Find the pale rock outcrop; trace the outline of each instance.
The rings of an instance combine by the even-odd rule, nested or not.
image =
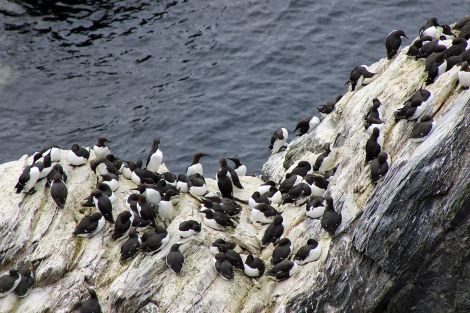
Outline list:
[[[457,308],[462,311],[470,311],[470,303],[465,299],[452,300],[470,284],[470,274],[465,266],[468,250],[461,236],[469,236],[468,201],[470,192],[469,141],[470,92],[456,86],[458,67],[452,69],[426,88],[434,93],[434,100],[426,113],[433,113],[438,126],[422,144],[411,143],[408,138],[413,123],[406,121],[394,122],[393,112],[425,82],[424,62],[409,58],[402,52],[392,60],[383,59],[369,67],[379,75],[369,85],[345,94],[332,113],[325,118],[314,131],[292,141],[286,151],[272,155],[263,168],[263,177],[279,182],[284,174],[300,160],[315,161],[324,143],[333,142],[338,167],[327,191],[334,197],[336,210],[343,214],[343,222],[333,239],[321,228],[319,220],[306,219],[304,206],[280,205],[286,226],[284,235],[292,240],[294,252],[310,238],[317,239],[322,247],[321,258],[300,268],[296,275],[283,282],[274,282],[266,276],[253,280],[236,271],[234,280],[229,282],[218,277],[213,268],[213,258],[207,246],[218,237],[236,241],[244,258],[249,252],[261,256],[269,267],[273,246],[260,250],[260,240],[267,225],[252,224],[249,220],[249,210],[245,203],[236,229],[224,233],[212,230],[204,225],[200,235],[181,241],[177,234],[178,224],[187,218],[202,221],[198,199],[186,194],[178,196],[174,218],[168,227],[171,243],[155,256],[138,255],[131,261],[121,264],[119,260],[120,242],[111,241],[111,227],[108,222],[103,231],[90,239],[74,238],[72,233],[78,221],[93,209],[82,208],[80,202],[96,187],[96,176],[88,166],[73,168],[61,162],[68,175],[69,196],[64,210],[57,209],[42,181],[37,184],[38,191],[32,196],[16,195],[13,187],[23,168],[32,159],[25,156],[19,160],[0,165],[0,191],[2,195],[0,210],[0,270],[4,272],[22,261],[31,261],[36,268],[37,284],[28,297],[20,300],[12,294],[0,300],[0,312],[70,312],[72,305],[82,297],[87,297],[86,286],[95,286],[104,312],[394,312],[404,312],[413,309],[417,312],[449,312]],[[368,137],[364,130],[364,116],[376,97],[382,102],[385,125],[383,149],[390,154],[388,175],[375,185],[370,183],[369,165],[364,164],[364,147]],[[186,259],[181,275],[176,275],[167,268],[164,259],[172,243],[185,242],[180,248]],[[121,177],[114,210],[115,215],[126,208],[125,201],[135,184]],[[236,190],[235,197],[245,201],[262,181],[255,177],[242,177],[243,190]],[[214,180],[206,179],[210,192],[216,194],[217,186]],[[447,279],[449,284],[438,284]]]

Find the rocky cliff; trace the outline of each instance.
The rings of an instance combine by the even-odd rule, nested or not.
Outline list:
[[[199,236],[181,241],[177,234],[178,224],[187,218],[202,220],[197,199],[185,193],[177,197],[175,217],[169,226],[170,245],[154,256],[138,255],[132,262],[119,263],[119,243],[110,239],[111,228],[108,223],[102,232],[90,239],[72,237],[76,224],[91,209],[82,208],[80,202],[95,188],[97,176],[87,166],[73,168],[61,161],[68,176],[69,197],[63,210],[57,208],[42,180],[37,185],[38,191],[34,195],[15,194],[14,186],[24,166],[32,161],[27,155],[16,161],[0,165],[0,190],[2,197],[0,209],[0,271],[4,272],[24,261],[30,261],[36,269],[36,286],[26,298],[20,299],[13,294],[0,299],[0,312],[70,312],[73,304],[86,295],[86,288],[94,285],[104,312],[463,312],[470,311],[470,302],[467,297],[470,280],[468,242],[470,206],[469,138],[470,92],[457,87],[457,68],[451,69],[426,88],[435,95],[427,113],[433,113],[437,126],[422,144],[411,143],[408,138],[413,123],[405,121],[394,122],[393,114],[425,81],[424,62],[409,58],[402,52],[392,60],[383,59],[369,67],[378,74],[372,83],[354,92],[347,92],[337,104],[335,111],[322,120],[316,130],[292,141],[284,152],[272,155],[263,168],[263,177],[280,182],[283,174],[300,160],[316,161],[322,144],[333,141],[338,167],[329,187],[336,209],[343,215],[343,222],[333,239],[321,228],[319,220],[306,219],[305,208],[287,204],[280,207],[287,226],[284,235],[292,240],[295,252],[309,238],[317,238],[323,249],[321,260],[302,266],[298,274],[283,282],[275,282],[264,276],[256,281],[237,272],[233,281],[224,281],[214,272],[209,244],[220,236],[240,244],[242,256],[249,253],[259,254],[268,263],[274,248],[260,249],[260,239],[265,229],[248,222],[249,210],[244,204],[238,227],[230,233],[220,233],[204,226]],[[371,184],[369,166],[364,165],[364,147],[368,136],[364,131],[363,119],[374,98],[380,98],[385,123],[383,148],[389,155],[390,171],[377,185]],[[181,247],[186,259],[181,276],[169,271],[164,260],[171,243],[184,242]],[[135,185],[122,177],[114,209],[115,215],[126,209],[125,200]],[[262,181],[254,177],[242,177],[243,190],[234,195],[245,201]],[[217,187],[213,180],[208,179],[210,191],[215,194]]]

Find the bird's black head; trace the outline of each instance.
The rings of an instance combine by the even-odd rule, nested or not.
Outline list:
[[[318,243],[315,239],[308,239],[307,244],[312,246],[316,246],[315,247],[319,244]]]
[[[227,162],[225,158],[221,158],[220,160],[219,158],[219,163],[222,168],[228,167],[227,166]]]
[[[408,38],[403,30],[397,30],[395,33],[396,35],[400,37],[404,37],[408,39]]]
[[[375,137],[373,138],[378,138],[378,137],[380,133],[380,131],[376,126],[373,130],[373,134],[371,134]]]
[[[280,215],[278,215],[274,217],[273,224],[279,225],[282,224],[283,220],[283,217]]]
[[[62,178],[62,176],[58,173],[57,172],[54,176],[53,180],[55,181],[53,182],[60,182]]]
[[[290,245],[291,243],[291,241],[287,238],[282,238],[278,243],[278,245]]]
[[[333,198],[330,196],[326,196],[325,199],[326,202],[328,207],[331,208],[333,208]]]
[[[72,151],[76,153],[77,152],[79,151],[80,146],[77,144],[73,144],[71,148]]]
[[[215,255],[215,259],[218,261],[224,261],[225,259],[225,254],[222,252],[220,252]]]
[[[373,109],[378,109],[381,105],[381,103],[379,99],[378,98],[374,98],[373,101]]]
[[[97,189],[98,190],[94,190],[91,195],[94,197],[100,197],[104,194],[103,193],[101,190]]]
[[[428,24],[435,26],[439,26],[438,19],[437,17],[433,17],[428,20]]]
[[[381,152],[380,154],[379,152],[378,159],[381,163],[382,163],[386,161],[388,157],[387,153],[383,152]]]
[[[420,120],[422,122],[432,121],[433,119],[431,115],[427,114],[426,114],[422,116]]]
[[[132,227],[129,231],[128,235],[130,239],[131,238],[135,238],[139,236],[138,235],[137,231],[135,227]]]
[[[170,249],[170,251],[178,251],[180,246],[181,246],[181,243],[176,243],[172,245]]]
[[[9,275],[12,276],[16,276],[19,272],[19,270],[15,269],[10,269],[9,271]]]
[[[462,63],[461,68],[462,71],[467,71],[469,70],[469,66],[468,61],[467,63],[466,61]]]
[[[98,140],[97,146],[102,147],[107,145],[105,144],[109,142],[110,143],[112,142],[107,139],[108,138],[103,137],[99,137]]]
[[[466,39],[462,38],[455,38],[457,39],[453,39],[452,44],[453,45],[457,45],[462,44],[466,46],[467,44],[467,43]]]
[[[206,218],[210,218],[209,219],[213,218],[214,215],[212,210],[208,209],[207,209],[200,211],[200,212],[205,214]]]
[[[102,218],[102,214],[99,212],[95,212],[91,215],[90,216],[90,220],[95,222],[101,219]]]
[[[97,296],[96,291],[94,289],[90,288],[89,287],[88,292],[91,298],[95,298],[96,300]]]

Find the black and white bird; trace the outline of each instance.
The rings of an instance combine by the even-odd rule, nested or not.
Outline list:
[[[184,255],[179,251],[179,247],[182,245],[178,243],[171,245],[170,251],[166,257],[166,263],[169,268],[176,274],[180,274],[184,263]]]
[[[114,222],[112,211],[112,204],[108,196],[98,189],[92,192],[93,201],[97,210],[103,215],[104,219],[111,223],[115,223]]]
[[[71,148],[72,149],[68,151],[67,156],[67,161],[70,165],[75,166],[80,166],[86,164],[88,161],[90,154],[89,147],[88,149],[81,146],[77,144],[73,144]]]
[[[119,171],[115,164],[111,161],[106,158],[102,158],[98,159],[95,159],[90,162],[90,167],[96,174],[101,176],[106,175],[111,173],[117,175],[119,175]]]
[[[179,236],[182,238],[188,238],[194,235],[198,235],[201,231],[201,223],[198,222],[194,220],[186,220],[188,221],[183,221],[179,226]]]
[[[251,254],[246,257],[244,264],[244,271],[245,275],[251,278],[255,278],[260,277],[264,274],[265,269],[265,265],[263,261],[260,258],[254,257]]]
[[[283,180],[279,186],[279,190],[282,194],[286,194],[295,186],[301,183],[303,179],[304,178],[298,175],[292,175],[291,173],[287,173],[284,180]]]
[[[470,68],[468,62],[463,62],[460,69],[458,73],[458,79],[460,84],[466,89],[468,89],[470,86]]]
[[[384,125],[385,125],[383,121],[381,119],[381,112],[379,111],[381,104],[380,100],[376,98],[374,99],[373,100],[373,104],[369,111],[368,112],[365,117],[365,130],[370,134],[371,134],[374,127],[379,128],[379,130],[383,129]]]
[[[445,55],[447,50],[445,46],[437,46],[433,53],[432,53],[426,58],[425,65],[425,70],[428,74],[426,82],[427,85],[432,84],[436,79],[438,77],[445,73],[447,69],[447,60],[445,59]]]
[[[94,212],[93,214],[84,217],[78,224],[75,229],[74,234],[75,236],[84,237],[90,238],[97,234],[103,228],[105,224],[105,220],[103,216],[100,212]]]
[[[257,190],[260,194],[264,194],[268,192],[271,188],[272,187],[276,187],[276,183],[273,181],[268,181],[258,186]]]
[[[16,287],[14,291],[17,296],[21,298],[26,297],[29,293],[33,287],[35,283],[35,278],[33,274],[30,269],[26,268],[22,268],[20,271],[21,279],[19,283]]]
[[[239,177],[243,176],[246,176],[247,169],[246,165],[242,164],[238,158],[226,158],[230,160],[234,163],[235,167],[234,168],[235,174],[236,172]]]
[[[173,216],[173,211],[174,205],[173,207],[172,197],[176,195],[176,192],[173,190],[168,190],[164,195],[158,205],[158,214],[160,218],[164,223],[169,222],[172,220]]]
[[[283,195],[282,200],[283,198],[283,204],[288,203],[293,203],[297,206],[301,205],[302,204],[306,201],[306,197],[310,197],[312,189],[310,185],[304,181],[303,182],[291,188],[287,194]]]
[[[278,216],[275,216],[273,221],[267,228],[262,238],[261,246],[263,247],[267,247],[270,243],[277,244],[277,243],[281,237],[284,231],[283,219],[281,215],[276,215]]]
[[[96,158],[99,159],[104,158],[108,155],[111,154],[110,148],[106,145],[106,143],[110,143],[112,142],[103,137],[99,137],[98,140],[97,144],[93,147],[93,150]]]
[[[235,268],[242,270],[244,269],[243,261],[241,257],[237,252],[232,249],[230,249],[223,245],[222,244],[219,248],[220,252],[225,254],[225,259],[229,261],[233,266]]]
[[[186,193],[190,192],[189,191],[188,184],[188,180],[185,174],[179,174],[177,179],[176,188],[179,192]]]
[[[100,313],[102,312],[98,297],[97,296],[96,292],[94,289],[90,288],[89,290],[88,288],[89,298],[82,303],[80,304],[80,308],[79,312],[82,313]]]
[[[146,169],[153,172],[157,172],[161,165],[163,160],[163,154],[159,148],[160,140],[160,138],[156,137],[153,141],[151,149],[147,159]]]
[[[136,185],[140,185],[141,184],[145,181],[150,180],[155,183],[156,183],[160,180],[161,176],[159,174],[146,169],[138,168],[140,167],[134,167],[132,164],[128,164],[132,172],[131,175],[131,179]]]
[[[205,214],[203,221],[205,225],[213,229],[218,230],[224,231],[227,227],[231,227],[235,228],[236,226],[233,222],[231,218],[227,215],[221,212],[209,210],[210,209],[206,209],[199,212]]]
[[[298,122],[295,129],[294,128],[294,132],[297,132],[297,136],[302,136],[312,131],[320,124],[320,119],[316,116],[314,116],[310,118],[306,118]]]
[[[306,244],[307,245],[302,246],[296,253],[293,260],[297,262],[300,265],[304,265],[308,263],[316,261],[320,258],[322,250],[321,247],[318,242],[314,239],[309,239]]]
[[[283,260],[283,261],[273,266],[267,273],[268,276],[272,276],[274,280],[280,281],[285,280],[291,277],[295,274],[296,274],[299,268],[298,264],[294,261],[287,260]]]
[[[156,226],[155,225],[156,213],[153,206],[147,202],[146,198],[144,195],[140,195],[137,201],[136,207],[137,209],[138,215],[145,220],[150,221],[152,225]]]
[[[68,178],[62,166],[58,163],[55,163],[51,171],[48,175],[46,179],[47,180],[46,185],[46,186],[50,187],[54,178],[56,174],[59,174],[63,182],[66,183]]]
[[[232,198],[233,196],[233,187],[231,178],[229,176],[228,169],[226,168],[221,168],[217,173],[217,184],[222,197],[228,198]]]
[[[113,203],[116,199],[116,197],[113,192],[109,185],[104,183],[99,183],[98,186],[99,187],[95,190],[100,190],[103,194],[107,196],[111,203]],[[88,197],[84,203],[82,203],[82,206],[88,207],[92,207],[96,205],[93,198],[93,191]]]
[[[372,133],[370,137],[366,143],[365,149],[366,151],[366,155],[365,162],[367,163],[377,157],[381,150],[381,146],[378,142],[378,137],[379,139],[380,132],[378,128],[374,128]]]
[[[48,176],[52,170],[54,165],[53,166],[52,161],[50,153],[43,157],[43,161],[42,162],[38,161],[32,165],[38,168],[40,172],[39,175],[39,179],[42,179]]]
[[[223,251],[227,251],[225,250],[230,249],[232,250],[235,249],[236,245],[236,244],[232,242],[226,241],[223,239],[219,238],[214,241],[209,248],[210,252],[214,255],[215,255]]]
[[[118,216],[114,225],[114,230],[112,235],[112,239],[114,240],[118,240],[119,238],[123,238],[130,230],[132,226],[134,218],[134,214],[132,214],[132,212],[125,210],[127,211],[122,211]]]
[[[199,152],[199,153],[194,154],[191,164],[188,167],[186,171],[186,176],[190,176],[196,174],[203,176],[203,168],[201,163],[200,162],[201,158],[208,156],[210,155],[208,154]]]
[[[292,245],[291,241],[287,238],[283,238],[279,240],[278,244],[273,251],[273,252],[271,260],[271,264],[275,265],[286,259],[288,259],[292,251]]]
[[[330,235],[334,235],[334,234],[336,230],[340,225],[342,220],[342,216],[341,214],[336,212],[334,208],[333,199],[329,196],[325,197],[326,203],[326,207],[321,220],[321,225]]]
[[[275,216],[280,215],[280,212],[279,212],[270,205],[265,203],[263,203],[256,205],[251,211],[250,219],[252,222],[256,222],[264,224],[272,223],[274,220]]]
[[[313,169],[311,164],[307,161],[303,160],[299,162],[298,163],[290,172],[293,175],[297,175],[299,176],[304,177],[308,174],[309,174],[313,173]]]
[[[216,272],[223,278],[229,280],[233,279],[234,277],[233,265],[231,263],[226,257],[224,253],[220,252],[215,255],[215,260],[214,267]]]
[[[242,210],[242,207],[232,199],[228,198],[220,198],[216,196],[210,197],[205,197],[201,199],[203,203],[201,209],[206,209],[204,208],[210,209],[214,211],[219,211],[229,216],[236,216],[240,214]]]
[[[393,30],[387,37],[385,43],[386,48],[387,52],[387,57],[388,59],[392,59],[398,52],[402,42],[403,37],[408,39],[403,30]]]
[[[374,159],[371,163],[370,169],[371,173],[371,179],[373,183],[375,183],[381,178],[385,176],[388,171],[389,167],[387,160],[388,156],[386,152],[381,152],[376,159]]]
[[[227,175],[230,179],[232,183],[233,186],[239,189],[243,189],[243,187],[240,182],[238,174],[235,172],[233,168],[228,165],[226,160],[225,158],[221,158],[219,161],[220,169],[227,169],[228,172]]]
[[[141,245],[141,241],[136,230],[134,227],[129,230],[128,237],[128,239],[121,245],[120,252],[121,254],[120,261],[123,262],[132,258],[137,254]]]
[[[414,126],[410,135],[411,141],[416,142],[423,142],[432,131],[435,127],[435,123],[431,115],[426,114],[421,117],[419,122],[416,122]]]
[[[143,195],[144,195],[148,203],[154,206],[158,205],[162,198],[162,192],[160,187],[154,184],[142,184],[135,188],[130,190],[137,190]],[[164,182],[160,183],[164,185]],[[139,198],[135,198],[136,201]]]
[[[52,182],[51,183],[50,193],[52,198],[55,202],[58,207],[62,209],[64,208],[66,201],[68,192],[65,184],[62,180],[62,175],[58,173],[56,173]]]
[[[7,275],[0,276],[0,297],[3,297],[14,291],[16,287],[17,287],[21,280],[21,276],[19,271],[15,269],[10,269]]]
[[[338,95],[335,99],[332,99],[328,101],[323,105],[320,105],[317,109],[322,115],[323,116],[324,116],[333,112],[334,109],[336,104],[342,97],[342,95]]]
[[[435,38],[437,34],[437,28],[439,25],[437,17],[431,17],[426,21],[425,25],[422,26],[419,31],[419,35],[420,37],[429,36],[433,38]]]
[[[273,134],[271,138],[271,142],[269,148],[271,150],[272,154],[277,153],[285,149],[285,145],[287,141],[288,137],[288,132],[286,128],[278,128]]]
[[[250,209],[252,209],[258,205],[263,203],[268,205],[271,204],[271,201],[269,200],[267,192],[265,194],[261,195],[259,191],[255,191],[249,198],[248,201],[248,205]]]
[[[323,151],[317,158],[314,165],[314,170],[318,171],[320,173],[324,173],[330,170],[334,167],[336,155],[336,149],[332,148],[330,143],[326,143],[322,146],[323,150]]]
[[[142,243],[140,249],[148,255],[152,255],[160,251],[168,244],[169,240],[169,235],[167,231],[161,226],[157,225],[154,231],[150,231],[143,234],[141,238]]]
[[[115,192],[119,187],[119,178],[117,175],[110,173],[102,176],[101,175],[102,183],[108,185],[112,191],[113,192]]]
[[[48,154],[50,154],[51,160],[51,162],[59,162],[61,159],[61,149],[56,145],[50,145],[45,147],[39,151],[34,153],[33,156],[33,160],[32,164],[36,163],[39,160],[44,157]]]
[[[188,176],[188,181],[187,181],[189,193],[194,196],[200,196],[198,197],[204,196],[208,193],[207,184],[206,186],[205,178],[201,175],[197,173],[190,176]]]
[[[358,65],[351,71],[349,80],[350,81],[346,82],[351,84],[351,90],[353,91],[358,87],[369,84],[372,80],[374,75],[376,75],[376,73],[374,73],[370,72],[368,67],[365,65]]]
[[[466,39],[462,38],[457,38],[452,40],[452,46],[445,50],[444,56],[445,60],[453,56],[457,56],[461,55],[464,51],[466,51],[468,47],[468,43]]]
[[[26,166],[23,171],[18,180],[17,184],[15,185],[16,193],[24,192],[25,193],[34,193],[35,191],[34,186],[38,180],[40,175],[40,171],[38,167],[37,167],[33,165],[31,166]]]
[[[325,210],[324,200],[325,200],[323,197],[319,196],[313,196],[307,201],[306,206],[306,216],[311,217],[309,218],[317,219],[321,218]]]
[[[429,105],[433,98],[433,94],[429,91],[425,89],[420,88],[404,103],[403,107],[394,112],[395,120],[397,121],[401,119],[414,120],[418,119],[422,115]]]

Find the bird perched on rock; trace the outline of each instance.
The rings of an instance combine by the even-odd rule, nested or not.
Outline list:
[[[376,159],[374,159],[371,163],[370,172],[371,170],[371,179],[373,183],[375,183],[387,173],[389,168],[387,161],[388,156],[385,152],[381,152]]]
[[[420,37],[429,36],[433,38],[436,36],[437,32],[437,28],[439,25],[437,17],[431,17],[426,21],[425,25],[422,26],[419,31],[419,35]]]
[[[246,176],[247,169],[246,165],[243,165],[238,158],[227,158],[232,161],[235,165],[234,171],[236,172],[239,177],[242,176]]]
[[[328,101],[323,105],[320,105],[317,109],[323,116],[328,114],[332,113],[334,109],[336,104],[342,97],[342,95],[338,95],[336,98]]]
[[[225,259],[229,261],[233,266],[235,268],[243,270],[244,267],[243,262],[241,257],[237,252],[232,249],[230,249],[223,245],[219,246],[220,253],[224,253],[225,257]]]
[[[221,193],[222,197],[231,198],[233,197],[233,188],[232,181],[228,175],[228,170],[225,168],[221,168],[217,173],[217,182],[219,190]]]
[[[33,160],[32,164],[36,163],[38,160],[44,157],[48,154],[50,154],[51,162],[59,162],[61,159],[61,150],[59,146],[55,145],[49,145],[40,150],[40,151],[33,154]]]
[[[272,269],[267,272],[267,276],[272,276],[274,280],[280,281],[288,279],[288,278],[293,276],[298,270],[298,264],[294,261],[287,260],[283,260],[283,261],[273,266]]]
[[[277,244],[283,233],[284,232],[283,219],[281,215],[276,215],[278,216],[275,216],[273,221],[267,228],[262,238],[261,246],[263,247],[267,247],[270,243]]]
[[[96,293],[94,289],[90,288],[88,289],[89,297],[89,298],[82,303],[78,304],[80,310],[78,311],[81,313],[100,313],[102,312],[100,304]]]
[[[14,291],[16,287],[17,287],[21,280],[21,276],[18,270],[16,269],[10,269],[8,273],[9,274],[4,275],[0,277],[0,297],[3,297]]]
[[[306,244],[300,248],[299,249],[296,253],[294,257],[294,261],[298,262],[299,265],[304,265],[308,263],[316,261],[320,258],[321,254],[321,247],[318,242],[314,239],[309,239]]]
[[[19,283],[16,287],[14,291],[17,296],[21,298],[26,297],[29,293],[33,287],[35,283],[35,279],[33,274],[30,269],[25,267],[20,270],[21,279]]]
[[[62,166],[58,163],[54,165],[51,171],[48,175],[46,179],[46,186],[50,187],[52,182],[53,181],[56,174],[59,174],[61,178],[61,180],[65,183],[67,182],[67,178],[68,178]]]
[[[51,183],[50,193],[52,198],[55,202],[58,207],[62,209],[64,208],[66,201],[68,192],[65,184],[62,180],[62,175],[58,173],[56,173],[52,182]]]
[[[184,263],[184,255],[179,251],[179,247],[182,245],[178,243],[171,245],[170,251],[166,257],[166,263],[169,268],[176,274],[180,274]]]
[[[381,119],[381,115],[379,111],[379,109],[381,105],[381,103],[379,99],[375,98],[374,100],[373,98],[373,104],[371,108],[368,112],[365,117],[365,128],[368,133],[372,133],[373,128],[376,127],[380,129],[383,128],[384,123]]]
[[[403,107],[394,112],[395,120],[397,121],[401,119],[415,120],[421,116],[424,112],[430,103],[433,99],[433,96],[431,92],[425,89],[421,88],[415,92],[405,103]]]
[[[351,83],[351,91],[353,91],[358,87],[369,84],[376,73],[371,73],[366,65],[357,65],[351,72],[349,81],[347,83]]]
[[[250,218],[251,221],[265,224],[272,223],[275,217],[276,216],[281,214],[271,206],[270,205],[265,203],[261,203],[252,208]]]
[[[421,142],[425,140],[427,136],[431,133],[435,126],[435,124],[431,115],[426,114],[421,117],[419,122],[415,123],[415,124],[410,135],[411,140],[414,142]]]
[[[77,144],[73,144],[70,151],[68,151],[67,156],[67,161],[70,165],[75,166],[80,166],[86,164],[88,161],[90,154],[89,147],[88,149],[81,146]]]
[[[99,137],[98,140],[97,144],[93,147],[93,150],[97,159],[105,158],[105,157],[111,153],[110,149],[106,144],[106,143],[110,143],[112,142],[103,137]]]
[[[459,83],[466,89],[468,89],[470,86],[470,72],[469,63],[467,62],[463,62],[461,68],[458,73],[458,75]]]
[[[259,258],[255,257],[254,258],[252,254],[248,255],[244,263],[244,272],[248,277],[253,278],[261,277],[263,274],[265,270],[265,265],[263,261]]]
[[[381,150],[381,146],[378,142],[378,137],[379,139],[380,132],[378,128],[374,128],[372,133],[366,144],[365,151],[366,149],[366,157],[365,161],[366,163],[372,160],[377,157]]]
[[[148,255],[153,255],[157,253],[167,245],[169,241],[169,235],[166,229],[161,226],[157,225],[153,231],[149,231],[143,234],[141,238],[140,238],[142,243],[139,249],[144,252]]]
[[[15,186],[16,192],[17,194],[23,191],[24,193],[28,193],[30,194],[35,192],[34,186],[38,180],[40,175],[40,171],[38,167],[37,167],[33,165],[31,166],[26,166],[23,171],[19,178],[17,183]]]
[[[314,165],[314,170],[315,170],[321,173],[325,173],[325,172],[330,170],[334,167],[334,163],[336,155],[336,150],[331,148],[331,144],[330,143],[326,143],[322,146],[323,150],[323,151],[317,158]]]
[[[95,212],[89,216],[85,216],[77,225],[73,234],[76,236],[90,238],[97,234],[103,228],[105,224],[105,220],[103,216],[100,212]]]
[[[234,170],[234,169],[229,166],[228,165],[226,159],[222,158],[219,160],[220,168],[221,169],[227,169],[228,173],[227,175],[230,179],[233,185],[239,189],[243,189],[243,187],[240,182],[238,175]]]
[[[326,207],[321,220],[321,225],[330,235],[334,235],[334,234],[336,230],[340,225],[342,220],[342,218],[341,214],[336,212],[334,208],[333,201],[333,199],[329,196],[325,197],[326,203]]]
[[[290,173],[287,173],[285,178],[284,181],[282,181],[279,187],[279,191],[283,194],[287,194],[293,187],[301,183],[303,179],[304,178],[298,175],[294,175]]]
[[[198,173],[188,176],[188,181],[187,181],[189,193],[192,195],[197,196],[205,196],[208,192],[206,183],[204,177]]]
[[[116,240],[125,236],[125,235],[131,228],[133,223],[134,217],[134,215],[129,211],[122,211],[118,216],[114,225],[114,231],[112,235],[112,240]]]
[[[159,148],[160,141],[160,137],[156,137],[153,141],[151,149],[147,159],[146,169],[153,172],[157,172],[161,165],[163,160],[163,154]]]
[[[93,201],[97,210],[101,213],[106,220],[111,223],[115,223],[114,222],[112,211],[112,204],[110,200],[101,190],[97,189],[97,190],[93,191],[91,195],[93,197]]]
[[[224,239],[219,238],[213,242],[209,248],[210,252],[215,255],[223,251],[225,251],[228,249],[235,249],[236,245],[235,243],[223,240]]]
[[[137,254],[141,245],[141,241],[136,230],[136,228],[132,227],[129,231],[128,235],[128,239],[122,244],[120,250],[121,256],[120,261],[123,262],[132,258]]]
[[[314,116],[313,117],[304,119],[298,122],[295,129],[294,128],[294,132],[298,132],[296,136],[302,136],[310,132],[316,128],[320,123],[320,119],[318,117]]]
[[[194,220],[186,220],[188,221],[183,221],[179,226],[179,234],[181,238],[187,238],[200,233],[201,231],[201,223],[198,222]]]
[[[391,59],[397,54],[402,42],[403,37],[409,39],[406,35],[403,30],[393,30],[387,37],[385,43],[386,48],[387,52],[387,59]]]
[[[214,267],[217,273],[223,278],[229,280],[233,279],[234,277],[233,265],[228,261],[224,253],[220,252],[222,253],[217,253],[215,256],[215,260]]]
[[[199,152],[199,153],[194,154],[191,164],[188,167],[186,171],[186,176],[190,176],[196,174],[203,176],[203,168],[201,163],[200,162],[201,158],[206,157],[204,156],[209,156],[208,154]]]
[[[290,172],[293,175],[298,175],[302,177],[304,177],[308,174],[309,174],[313,173],[313,169],[311,164],[307,161],[303,160],[299,162],[298,163]]]
[[[279,240],[278,244],[273,251],[272,257],[271,260],[271,264],[275,265],[286,259],[288,259],[292,251],[292,247],[291,241],[287,238],[283,238]]]
[[[277,153],[285,149],[285,145],[287,141],[288,137],[288,132],[286,128],[279,128],[274,132],[272,136],[271,141],[269,148],[271,150],[272,154]]]
[[[205,214],[203,221],[205,225],[213,229],[222,231],[226,229],[228,227],[234,227],[235,229],[236,225],[233,222],[229,216],[221,212],[209,210],[210,209],[205,209],[200,212]]]
[[[323,204],[324,198],[320,196],[313,196],[307,201],[306,206],[306,216],[307,216],[314,219],[322,218],[321,217],[323,214],[325,209],[325,205]]]

